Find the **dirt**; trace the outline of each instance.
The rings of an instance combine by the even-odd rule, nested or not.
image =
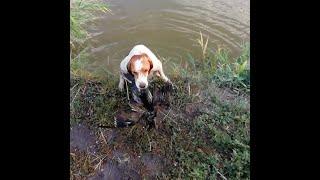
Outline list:
[[[143,165],[145,166],[144,173],[146,178],[154,179],[157,175],[160,175],[161,171],[164,169],[165,161],[161,156],[148,153],[149,154],[146,154],[141,157]]]
[[[116,129],[105,129],[103,132],[104,137],[106,138],[107,144],[109,144],[116,140],[117,137],[119,136]]]
[[[219,87],[213,84],[209,87],[208,86],[208,91],[203,91],[201,96],[203,97],[212,96],[212,95],[220,99],[219,100],[219,101],[225,104],[235,104],[240,103],[237,101],[242,100],[244,103],[244,109],[247,109],[245,110],[250,111],[250,94],[236,91],[229,88],[223,87]]]
[[[72,127],[71,126],[70,133],[70,150],[71,152],[78,151],[87,151],[91,153],[96,153],[96,152],[98,149],[98,145],[97,140],[95,136],[95,132],[94,131],[89,129],[86,125],[82,124],[79,124]]]
[[[123,179],[123,175],[122,171],[115,163],[111,162],[107,162],[103,164],[101,170],[97,174],[90,178],[88,179],[93,180],[103,180],[107,179],[114,180],[119,180]]]
[[[79,176],[76,176],[72,179],[87,179],[96,180],[115,179],[113,180],[122,179],[154,179],[166,169],[165,166],[166,161],[165,158],[158,154],[156,150],[148,151],[144,153],[141,153],[133,147],[132,143],[134,143],[127,135],[130,129],[95,129],[94,131],[85,125],[77,125],[71,128],[70,139],[70,151],[75,156],[82,157],[89,156],[93,157],[106,156],[103,160],[99,168],[95,169],[93,168],[100,162],[91,160],[92,167],[85,170],[82,170]],[[81,164],[85,162],[81,160],[76,164]],[[101,139],[103,133],[105,141]],[[100,131],[100,136],[94,134],[99,134]],[[79,169],[84,169],[85,167]]]
[[[192,118],[197,116],[201,114],[201,106],[203,106],[203,104],[201,103],[189,103],[191,104],[187,104],[185,108],[186,115],[192,117]]]
[[[148,111],[139,105],[133,103],[129,103],[131,108],[118,109],[115,118],[119,120],[124,120],[129,119],[135,122],[136,126],[124,128],[106,127],[99,128],[88,123],[77,124],[71,127],[70,138],[70,151],[74,157],[73,162],[77,167],[76,169],[80,169],[79,173],[73,172],[75,175],[71,179],[89,179],[93,180],[106,179],[154,179],[160,176],[162,172],[165,172],[168,168],[167,166],[169,162],[162,154],[160,142],[152,137],[159,134],[164,119],[169,114],[168,110],[169,104],[168,100],[169,93],[166,94],[167,89],[157,87],[150,88],[155,95],[153,101],[154,111],[157,115],[153,119],[154,124],[151,128],[147,122],[147,118],[145,114]],[[83,160],[90,159],[90,165],[82,166]],[[140,147],[140,144],[145,144],[145,147]],[[133,109],[139,109],[142,111],[134,111]],[[101,160],[95,160],[98,156]]]
[[[123,152],[115,151],[113,155],[117,160],[116,162],[111,160],[104,162],[99,172],[98,172],[93,176],[88,179],[93,180],[115,180],[130,179],[134,180],[149,179],[155,179],[158,174],[159,176],[164,167],[164,160],[160,156],[151,154],[148,153],[140,157],[134,158]]]
[[[154,118],[154,126],[150,127],[146,119],[142,118],[146,110],[142,107],[136,104],[123,104],[123,102],[118,102],[117,109],[113,117],[124,120],[129,119],[135,122],[135,125],[123,128],[118,128],[110,126],[106,127],[100,127],[94,123],[90,123],[90,119],[92,115],[84,118],[80,124],[73,124],[71,128],[70,137],[71,167],[71,179],[87,179],[96,180],[109,179],[113,180],[122,179],[162,179],[162,175],[167,173],[176,166],[176,159],[171,159],[172,153],[176,153],[175,146],[172,141],[173,136],[172,132],[172,128],[181,129],[180,134],[189,134],[187,126],[192,125],[192,120],[197,119],[196,117],[205,113],[215,108],[207,103],[212,100],[207,95],[196,87],[184,82],[178,86],[183,88],[177,93],[173,92],[167,93],[168,89],[160,85],[156,85],[150,88],[153,95],[153,104],[156,115]],[[235,101],[237,96],[227,90],[215,89],[214,93],[219,93],[219,97],[226,101]],[[203,146],[197,148],[189,150],[209,154],[213,154],[216,150],[209,147]],[[83,94],[86,98],[86,93],[92,87],[95,91],[101,85],[92,83]],[[189,143],[183,143],[181,138],[181,147],[189,148]],[[106,95],[99,96],[107,96],[110,98],[119,98],[107,93]],[[93,103],[85,103],[85,105],[90,105]],[[190,96],[188,91],[194,95]],[[192,101],[189,99],[195,97]],[[94,109],[94,106],[88,109]]]

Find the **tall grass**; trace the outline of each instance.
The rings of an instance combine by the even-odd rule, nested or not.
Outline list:
[[[231,59],[229,55],[229,51],[220,49],[218,51],[215,55],[215,59],[217,67],[215,72],[212,76],[213,80],[219,85],[221,86],[225,86],[231,88],[250,89],[250,71],[248,61],[249,63],[249,56],[250,52],[249,49],[250,47],[248,43],[247,43],[243,45],[241,55],[234,60]]]
[[[202,34],[200,31],[200,38],[197,40],[202,51],[202,60],[197,61],[200,63],[201,70],[208,78],[213,80],[217,85],[234,89],[238,89],[246,91],[250,91],[250,68],[249,64],[250,56],[250,47],[249,43],[243,43],[242,48],[241,55],[234,59],[230,57],[229,49],[223,49],[219,48],[215,53],[209,52],[207,47],[209,37],[205,42]],[[187,59],[193,66],[195,69],[196,60],[191,56]]]
[[[202,58],[205,59],[206,57],[207,51],[207,47],[209,38],[207,38],[206,42],[204,42],[202,33],[200,30],[200,38],[198,39],[197,40],[200,46],[201,46],[202,52]]]

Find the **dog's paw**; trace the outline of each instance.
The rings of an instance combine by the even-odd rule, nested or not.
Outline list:
[[[118,88],[120,92],[123,92],[124,88],[124,85],[123,84],[119,84]]]
[[[173,91],[177,89],[177,86],[173,84],[169,79],[166,83],[166,90],[171,91]]]

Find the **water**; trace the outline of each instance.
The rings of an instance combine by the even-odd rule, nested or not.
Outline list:
[[[114,73],[118,72],[120,61],[127,55],[134,45],[142,43],[148,47],[159,57],[164,61],[165,72],[170,75],[171,61],[183,67],[186,62],[188,52],[195,57],[201,57],[201,51],[196,39],[200,37],[199,32],[201,31],[204,36],[209,38],[208,47],[212,50],[222,47],[230,50],[231,56],[236,57],[240,52],[242,42],[249,42],[250,34],[250,0],[106,0],[112,12],[95,21],[96,28],[90,30],[93,35],[89,42],[93,45],[90,54],[90,61],[89,70],[95,70],[102,67],[105,69]]]

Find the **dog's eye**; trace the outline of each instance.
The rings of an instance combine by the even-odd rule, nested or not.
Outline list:
[[[149,71],[148,70],[144,70],[145,73]]]

